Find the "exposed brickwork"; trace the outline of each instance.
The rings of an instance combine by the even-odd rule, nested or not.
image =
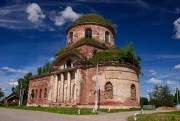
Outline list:
[[[85,30],[89,28],[93,29],[92,30],[92,38],[96,39],[97,40],[102,43],[105,43],[105,33],[107,30],[110,34],[110,45],[114,45],[114,36],[111,31],[107,28],[103,26],[99,25],[94,25],[86,24],[88,25],[83,25],[75,26],[75,27],[70,29],[67,33],[67,38],[66,36],[67,44],[67,45],[71,45],[76,42],[82,38],[86,37],[85,36]],[[70,43],[70,37],[69,39],[70,33],[71,32],[73,32],[73,43]]]
[[[51,101],[52,100],[48,100],[48,96],[51,95],[49,94],[51,89],[52,89],[52,87],[50,83],[51,76],[46,76],[44,77],[32,79],[30,80],[28,94],[28,104],[31,105],[35,104],[38,105],[48,105]],[[47,90],[47,96],[45,97],[44,98],[45,90],[46,88]],[[34,90],[34,97],[32,97],[32,90]],[[40,90],[42,90],[41,94],[41,98],[40,95]],[[36,93],[36,89],[37,91],[37,96]]]
[[[135,80],[136,79],[138,79],[137,76],[134,80],[134,78],[131,79],[133,80],[129,80],[129,77],[128,78],[126,76],[127,76],[134,77],[133,75],[136,75],[136,73],[132,74],[133,70],[127,68],[121,67],[99,67],[98,70],[98,77],[100,89],[100,105],[107,105],[126,106],[139,106],[139,92],[138,87],[139,89],[139,84],[138,80]],[[94,105],[95,101],[95,97],[96,79],[96,68],[90,68],[86,70],[85,69],[83,73],[87,73],[82,75],[86,75],[83,79],[84,81],[82,85],[82,96],[81,101],[83,105]],[[126,78],[122,79],[107,79],[105,78],[107,73],[107,68],[110,68],[115,71],[118,72],[124,73],[121,78],[124,77],[126,77]],[[105,95],[105,85],[107,82],[111,82],[113,87],[113,98],[107,99]],[[137,90],[136,91],[137,95],[136,96],[136,100],[133,100],[131,97],[131,84],[137,85],[136,86]],[[128,71],[129,69],[129,73]]]
[[[136,68],[126,64],[113,61],[109,62],[105,65],[99,64],[98,71],[98,87],[100,91],[96,92],[96,67],[91,65],[92,66],[85,65],[80,63],[84,63],[84,60],[91,58],[94,54],[95,51],[103,51],[102,48],[95,47],[94,45],[83,44],[85,45],[80,45],[77,49],[82,53],[78,55],[72,52],[66,55],[62,56],[57,56],[53,64],[50,75],[41,76],[31,79],[29,84],[28,101],[28,105],[32,105],[55,106],[94,106],[96,98],[96,94],[99,94],[99,105],[103,107],[111,106],[112,108],[135,107],[140,107],[140,98],[139,85],[138,72]],[[92,31],[92,37],[100,42],[110,46],[114,45],[114,36],[111,30],[104,26],[93,24],[85,24],[76,26],[68,30],[67,35],[67,46],[71,46],[85,36],[85,30],[90,28]],[[105,43],[105,33],[109,31],[110,43]],[[73,32],[73,37],[71,33],[71,37],[74,39],[70,43],[70,33]],[[47,88],[47,94],[44,93]],[[38,93],[36,95],[36,89]],[[83,53],[84,57],[81,55]],[[41,96],[39,95],[41,91]]]

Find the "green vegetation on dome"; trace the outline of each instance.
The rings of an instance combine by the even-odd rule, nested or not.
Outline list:
[[[103,16],[96,14],[86,14],[79,17],[79,18],[70,24],[69,25],[66,30],[68,30],[72,27],[80,24],[87,23],[94,23],[99,24],[112,28],[114,31],[114,28],[111,22],[112,21],[106,20]]]
[[[80,45],[85,43],[89,43],[100,47],[106,49],[107,49],[107,46],[103,43],[101,43],[97,40],[93,38],[83,38],[81,39],[74,44],[73,47],[76,47]]]
[[[97,51],[93,57],[89,60],[88,61],[89,64],[96,64],[97,62],[101,62],[105,61],[103,62],[112,61],[118,61],[122,63],[128,63],[135,66],[140,68],[140,64],[141,58],[135,54],[134,49],[132,44],[130,44],[125,47],[126,48],[113,47],[107,50],[99,51]]]
[[[121,63],[129,64],[136,67],[140,68],[140,64],[141,58],[135,54],[135,53],[134,49],[133,44],[129,44],[125,47],[123,48],[112,46],[114,47],[108,48],[107,48],[105,44],[100,43],[96,40],[92,38],[82,38],[82,39],[75,43],[74,45],[66,47],[59,49],[56,53],[57,55],[61,55],[61,56],[69,52],[76,52],[80,54],[81,54],[77,48],[76,47],[84,43],[88,43],[104,48],[104,50],[99,51],[95,51],[93,57],[87,60],[86,59],[86,64],[90,65],[94,65],[98,62],[118,61]]]
[[[74,44],[75,45],[64,47],[65,48],[60,48],[56,53],[56,55],[61,55],[61,56],[69,52],[75,52],[80,53],[76,47],[80,45],[85,43],[89,43],[100,47],[106,49],[107,49],[106,45],[101,43],[98,41],[92,38],[83,38],[81,39]]]
[[[56,55],[61,55],[61,56],[67,53],[72,52],[78,52],[79,53],[78,49],[70,46],[66,46],[68,47],[60,48],[56,53]]]

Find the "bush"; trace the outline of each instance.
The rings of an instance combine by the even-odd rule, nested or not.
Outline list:
[[[0,103],[0,106],[4,106],[4,104],[2,103]]]
[[[18,106],[18,103],[14,102],[16,103],[11,103],[7,106]]]

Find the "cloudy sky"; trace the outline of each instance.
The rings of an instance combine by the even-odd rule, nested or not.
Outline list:
[[[83,14],[92,13],[100,14],[111,21],[116,29],[115,42],[116,46],[123,47],[128,42],[133,42],[137,55],[141,56],[142,60],[141,65],[144,76],[140,76],[141,96],[147,96],[154,85],[168,84],[173,92],[176,86],[180,85],[180,0],[73,0],[71,1],[65,0],[2,0],[0,2],[0,78],[0,87],[6,90],[6,94],[10,93],[13,82],[28,72],[33,72],[35,75],[37,67],[42,66],[45,62],[50,61],[54,58],[54,54],[56,50],[64,46],[65,46],[65,30],[68,24],[76,19]]]

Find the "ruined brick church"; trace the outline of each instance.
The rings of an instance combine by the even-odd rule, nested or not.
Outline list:
[[[108,107],[115,108],[124,108],[139,107],[140,105],[139,79],[138,78],[140,70],[140,66],[129,61],[125,58],[120,60],[121,54],[121,49],[117,49],[114,45],[114,41],[115,30],[111,23],[103,17],[99,15],[95,14],[85,14],[80,17],[69,25],[66,30],[66,47],[59,49],[56,53],[56,57],[51,66],[49,73],[31,77],[29,84],[28,99],[27,106],[70,106],[89,107],[93,107],[98,100],[98,106],[104,108]]]

